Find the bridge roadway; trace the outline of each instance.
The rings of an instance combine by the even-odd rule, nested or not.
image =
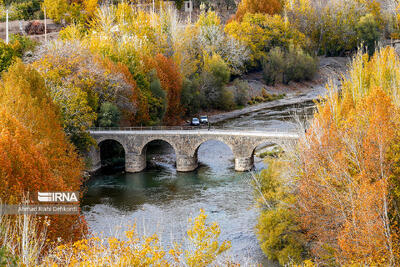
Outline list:
[[[129,128],[93,128],[89,132],[96,142],[98,147],[93,147],[87,156],[90,160],[92,164],[91,172],[101,167],[101,161],[100,148],[103,142],[107,140],[112,140],[118,142],[124,148],[125,156],[125,170],[128,172],[140,172],[146,168],[146,154],[147,146],[151,141],[160,140],[167,142],[174,148],[176,156],[176,165],[177,171],[184,172],[194,171],[198,167],[197,152],[202,143],[212,140],[221,141],[230,147],[234,155],[236,171],[247,171],[253,169],[254,157],[254,152],[258,145],[272,143],[280,145],[289,142],[295,142],[299,139],[299,134],[295,132],[269,131],[260,129],[242,128],[212,128],[180,127],[131,127]]]

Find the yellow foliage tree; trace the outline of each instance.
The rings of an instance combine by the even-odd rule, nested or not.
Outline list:
[[[267,14],[272,15],[276,14],[280,12],[282,7],[280,1],[278,0],[242,0],[239,4],[235,15],[235,19],[238,20],[242,20],[246,13],[254,14],[257,13]]]
[[[96,236],[87,239],[83,239],[72,244],[68,244],[59,246],[49,253],[44,260],[44,265],[81,266],[173,266],[177,265],[198,266],[206,266],[215,262],[217,256],[230,248],[230,243],[226,241],[221,243],[217,240],[220,234],[220,227],[215,223],[208,225],[206,221],[207,216],[202,209],[196,219],[190,221],[192,224],[187,233],[189,242],[194,246],[194,251],[188,250],[182,251],[181,245],[175,244],[174,248],[166,252],[160,243],[157,235],[146,237],[139,237],[134,226],[129,230],[124,232],[124,237],[120,238],[112,237],[105,239],[100,238]]]

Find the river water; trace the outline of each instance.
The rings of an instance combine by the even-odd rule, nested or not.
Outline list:
[[[82,202],[82,208],[86,219],[92,231],[102,235],[118,235],[130,225],[136,224],[138,233],[148,235],[157,233],[161,239],[161,243],[165,246],[169,246],[173,241],[181,242],[184,237],[187,227],[188,218],[197,216],[200,209],[204,209],[208,217],[208,222],[217,222],[221,228],[220,240],[231,240],[232,247],[228,253],[232,260],[247,265],[261,264],[265,266],[275,266],[276,264],[266,259],[259,246],[255,232],[259,211],[254,200],[254,193],[251,183],[251,173],[239,173],[234,171],[233,153],[228,146],[218,141],[210,141],[201,145],[198,154],[200,166],[195,172],[183,173],[176,172],[174,164],[175,155],[172,147],[165,143],[156,143],[148,147],[147,154],[150,167],[141,173],[131,174],[120,172],[112,174],[101,174],[93,177],[86,183],[87,189]],[[307,102],[302,104],[283,106],[262,110],[219,123],[222,126],[265,128],[267,130],[275,130],[296,129],[297,124],[293,114],[298,114],[301,120],[313,113],[313,102]],[[260,158],[255,158],[255,172],[267,167]]]

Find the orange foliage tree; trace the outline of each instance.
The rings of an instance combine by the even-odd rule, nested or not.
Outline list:
[[[276,14],[280,12],[282,8],[282,6],[279,0],[242,0],[239,4],[235,15],[235,19],[241,21],[244,16],[247,13],[255,14],[256,13],[262,13],[272,15]]]
[[[130,85],[131,91],[131,101],[136,108],[135,113],[129,112],[122,110],[124,117],[126,121],[122,121],[122,125],[133,125],[146,124],[149,120],[149,109],[146,97],[143,94],[140,90],[128,67],[124,63],[120,62],[115,63],[108,58],[104,57],[105,58],[101,58],[101,64],[111,73],[115,75],[122,75],[122,79],[126,84]]]
[[[300,143],[296,170],[298,182],[297,205],[300,223],[307,234],[308,244],[312,255],[322,264],[347,264],[358,263],[365,265],[394,265],[398,256],[398,227],[393,223],[391,211],[394,197],[391,192],[391,179],[396,158],[388,156],[400,129],[399,114],[398,84],[400,80],[399,60],[392,48],[385,48],[378,52],[369,60],[367,55],[359,55],[355,58],[348,78],[343,80],[341,94],[337,93],[337,88],[330,86],[327,101],[318,106],[318,111],[309,130]]]
[[[3,76],[0,88],[0,177],[2,181],[0,185],[0,198],[5,203],[19,203],[24,197],[28,197],[27,193],[31,192],[30,199],[38,191],[78,191],[82,182],[83,163],[76,152],[74,147],[68,140],[62,128],[58,109],[49,97],[43,80],[37,71],[30,67],[26,66],[21,62],[17,62]],[[65,240],[77,240],[86,230],[86,224],[80,216],[51,216],[48,237],[53,240],[59,237]]]
[[[157,75],[160,80],[162,88],[167,94],[167,109],[164,118],[165,123],[169,125],[175,125],[180,123],[182,117],[183,111],[180,101],[181,101],[182,79],[178,66],[174,62],[171,58],[168,58],[161,54],[159,54],[154,58],[153,63],[154,67],[157,71]]]

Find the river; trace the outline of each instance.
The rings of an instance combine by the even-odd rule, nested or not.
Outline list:
[[[168,246],[174,241],[180,242],[184,237],[187,226],[188,218],[197,216],[200,209],[204,209],[210,222],[216,221],[221,228],[220,240],[231,240],[232,247],[228,253],[232,260],[247,265],[261,264],[265,266],[276,266],[276,263],[267,260],[259,246],[255,232],[255,228],[259,214],[259,210],[254,201],[254,193],[251,184],[251,174],[234,172],[233,153],[228,146],[218,141],[210,141],[201,145],[198,154],[200,166],[196,171],[188,173],[177,173],[174,164],[175,155],[173,149],[167,143],[156,143],[148,147],[147,154],[151,167],[141,173],[131,174],[122,172],[111,174],[100,174],[92,177],[86,184],[87,189],[82,202],[82,210],[91,230],[96,233],[103,235],[118,235],[129,225],[135,224],[139,233],[149,235],[157,232],[163,245]],[[218,123],[222,126],[247,127],[271,130],[295,129],[297,124],[293,114],[298,114],[301,120],[313,113],[313,102],[307,102],[302,104],[288,105],[260,110]],[[260,158],[255,157],[255,172],[267,167]]]

